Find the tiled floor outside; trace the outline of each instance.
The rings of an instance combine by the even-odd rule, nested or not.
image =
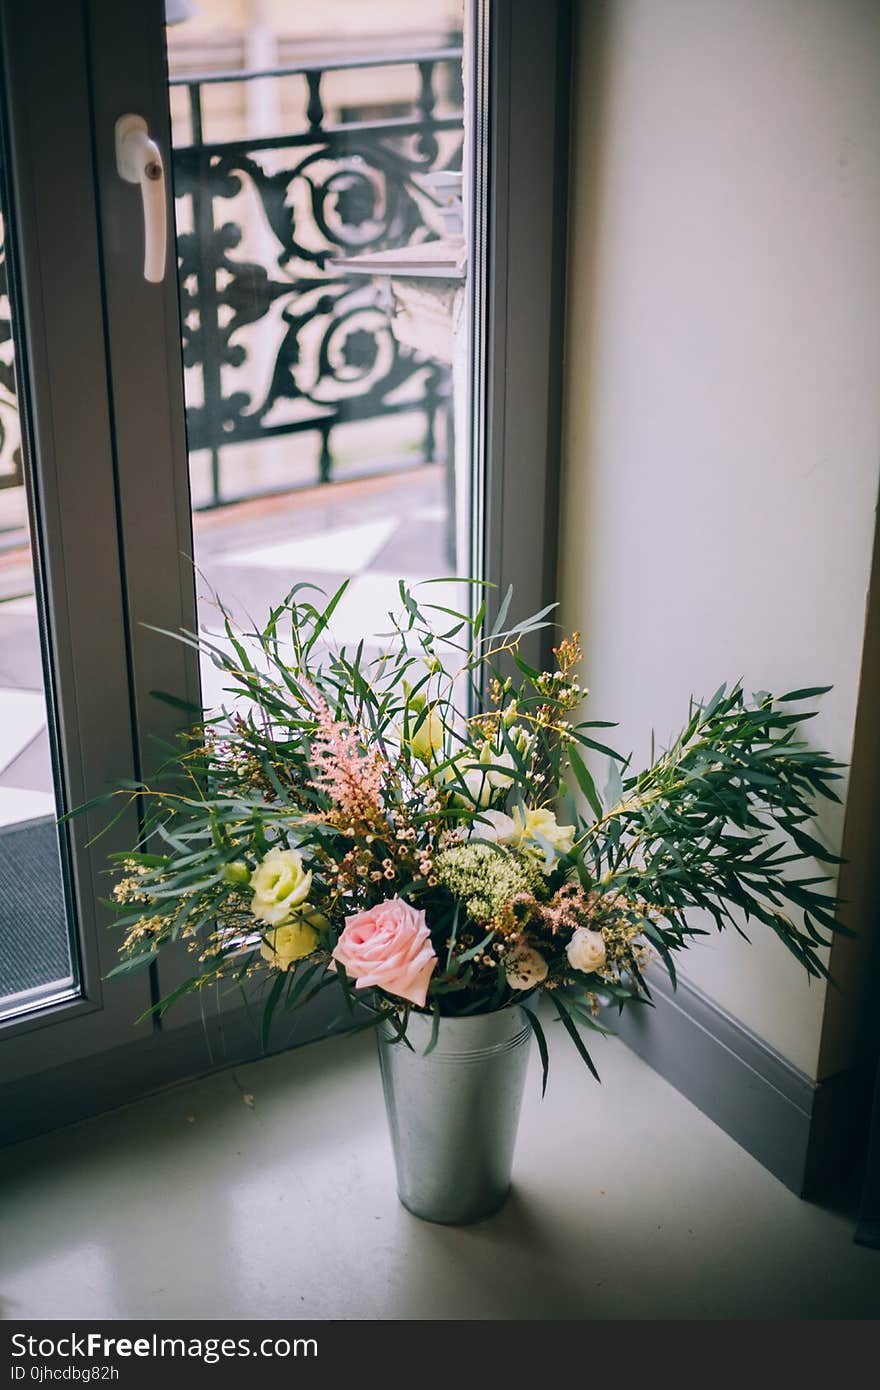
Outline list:
[[[279,497],[258,499],[195,516],[195,558],[199,572],[200,620],[207,633],[217,633],[220,623],[209,593],[216,590],[244,628],[264,619],[269,608],[298,580],[314,582],[330,595],[346,577],[353,580],[333,622],[339,641],[351,642],[386,628],[386,610],[399,606],[397,579],[414,581],[451,574],[444,468],[440,465],[424,465],[396,474],[314,488]],[[0,552],[0,826],[55,814],[36,609],[27,550],[21,545]],[[216,669],[207,661],[203,668],[205,704],[211,705],[221,696]]]

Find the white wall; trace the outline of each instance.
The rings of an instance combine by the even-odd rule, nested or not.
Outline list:
[[[811,733],[843,760],[851,753],[880,462],[880,4],[854,0],[580,0],[576,46],[560,589],[565,621],[583,631],[593,716],[621,719],[620,745],[645,754],[652,724],[663,737],[684,720],[689,693],[707,696],[721,681],[743,675],[750,690],[834,682]],[[683,965],[687,977],[811,1076],[816,1076],[824,996],[778,943],[757,935],[751,949],[732,935],[692,949]],[[839,837],[840,818],[825,823]]]

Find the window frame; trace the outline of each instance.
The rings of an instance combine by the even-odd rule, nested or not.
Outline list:
[[[475,412],[475,451],[484,448],[484,572],[500,600],[512,584],[517,615],[525,616],[557,601],[559,487],[561,451],[572,15],[571,0],[549,0],[539,7],[524,0],[505,0],[484,7],[493,70],[487,75],[489,123],[488,212],[484,413]],[[522,643],[524,656],[540,668],[550,665],[552,633],[547,629]]]
[[[125,603],[120,574],[111,418],[104,345],[98,230],[91,188],[91,141],[84,37],[76,13],[62,4],[51,4],[51,24],[10,3],[0,9],[0,51],[7,160],[4,170],[8,256],[24,466],[30,512],[38,606],[42,609],[48,714],[59,797],[66,808],[84,804],[134,772],[128,686]],[[128,844],[137,824],[129,813],[97,844],[90,843],[106,821],[96,810],[64,824],[59,832],[72,942],[79,955],[80,995],[55,1004],[47,1000],[25,1013],[0,1021],[3,1078],[12,1081],[50,1067],[59,1057],[85,1058],[124,1038],[132,1019],[150,1005],[149,981],[126,979],[106,991],[102,982],[116,955],[105,928],[111,914],[100,907],[107,853]],[[65,238],[47,236],[52,205],[65,209]],[[95,546],[95,533],[105,536],[105,544]],[[58,137],[64,131],[63,158]]]

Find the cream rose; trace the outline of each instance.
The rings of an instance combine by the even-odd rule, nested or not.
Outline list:
[[[276,846],[269,851],[251,875],[250,886],[254,891],[250,910],[258,920],[273,926],[282,926],[307,899],[311,888],[312,874],[304,868],[302,855],[299,851]]]
[[[556,857],[570,852],[574,844],[575,827],[571,825],[560,825],[552,811],[546,808],[521,808],[517,805],[513,812],[513,819],[516,827],[519,847],[544,859],[543,869],[545,873],[549,872]]]
[[[545,959],[537,950],[525,945],[520,945],[504,960],[504,970],[508,985],[513,989],[522,991],[535,988],[547,977],[549,968]]]
[[[383,901],[366,911],[346,917],[345,927],[333,952],[333,958],[341,963],[359,989],[374,987],[421,1007],[425,1007],[428,985],[437,963],[424,911],[417,910],[400,897]]]
[[[319,913],[307,913],[271,930],[265,934],[260,950],[262,958],[275,968],[284,971],[288,970],[300,960],[312,954],[319,943],[319,927],[326,925],[326,919]]]
[[[579,926],[574,932],[566,948],[566,955],[572,968],[584,973],[599,971],[606,963],[606,946],[602,933]]]

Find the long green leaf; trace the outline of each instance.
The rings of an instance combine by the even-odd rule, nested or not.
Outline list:
[[[575,747],[570,747],[569,756],[574,773],[580,788],[597,817],[601,817],[603,810],[602,803],[595,786],[593,778],[580,755]]]
[[[567,1009],[562,1003],[558,995],[554,993],[551,997],[557,1013],[566,1031],[572,1040],[578,1053],[596,1080],[601,1083],[601,1079],[576,1026]]]
[[[287,979],[286,973],[279,970],[273,983],[263,1011],[261,1030],[261,1042],[263,1050],[267,1050],[271,1027],[272,1018],[279,1001]]]
[[[534,1035],[538,1049],[542,1067],[542,1100],[546,1094],[549,1071],[549,1051],[545,1034],[537,1017],[530,1008],[524,1005],[523,1010]]]

